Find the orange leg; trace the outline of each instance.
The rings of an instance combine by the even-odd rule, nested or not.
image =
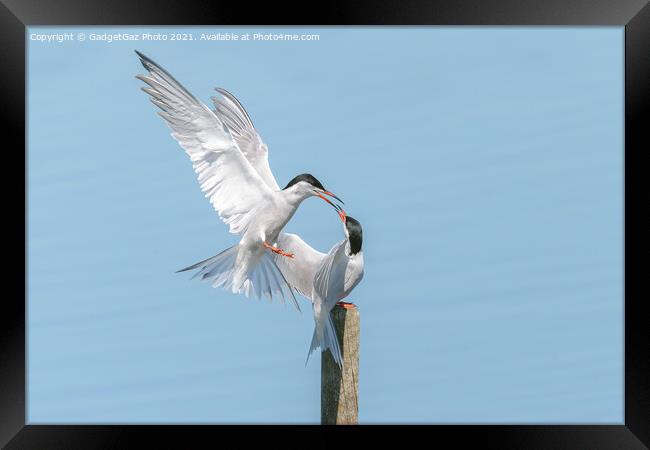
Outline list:
[[[354,303],[348,302],[340,301],[336,303],[336,305],[347,309],[352,309],[356,308],[356,305]]]
[[[277,254],[290,258],[294,258],[294,254],[285,252],[282,250],[265,242],[264,241],[263,246],[266,248]]]

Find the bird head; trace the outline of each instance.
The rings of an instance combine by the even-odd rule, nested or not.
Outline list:
[[[344,228],[345,234],[349,242],[350,246],[350,254],[353,255],[361,251],[363,237],[362,228],[360,222],[350,216],[346,215],[342,209],[342,215],[340,212],[339,214],[344,224]]]
[[[296,195],[302,199],[312,196],[315,196],[320,198],[335,208],[338,212],[341,208],[340,206],[335,204],[325,197],[327,195],[337,200],[338,202],[343,203],[341,199],[334,194],[324,188],[324,186],[313,175],[305,173],[297,176],[292,179],[283,190],[292,190]]]

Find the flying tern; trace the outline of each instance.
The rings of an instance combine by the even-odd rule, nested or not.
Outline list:
[[[276,261],[285,278],[298,292],[312,301],[315,325],[312,339],[306,363],[313,351],[320,347],[323,352],[329,348],[336,362],[342,367],[343,363],[340,349],[330,312],[338,303],[345,307],[350,307],[350,303],[342,302],[359,283],[364,275],[364,262],[362,248],[362,228],[360,223],[352,217],[346,215],[345,211],[339,210],[346,238],[336,244],[325,254],[314,249],[302,240],[298,235],[284,232],[279,235],[278,244],[284,248],[301,255],[300,259],[289,261],[276,256]]]
[[[163,68],[136,50],[142,64],[149,74],[135,77],[148,84],[141,89],[150,96],[150,100],[161,109],[158,113],[172,130],[172,136],[190,157],[202,190],[222,220],[229,225],[229,232],[241,235],[240,242],[216,255],[178,271],[200,269],[194,276],[210,282],[215,287],[223,287],[235,293],[253,294],[260,299],[263,295],[270,300],[275,296],[291,300],[300,311],[292,289],[276,264],[272,254],[293,260],[295,255],[275,245],[279,234],[303,200],[313,196],[323,199],[337,210],[341,209],[324,196],[330,196],[342,203],[340,199],[328,190],[311,174],[302,174],[295,177],[281,190],[268,165],[268,149],[255,129],[249,116],[239,101],[231,94],[220,88],[216,88],[223,98],[212,97],[216,110],[211,110],[187,90]]]

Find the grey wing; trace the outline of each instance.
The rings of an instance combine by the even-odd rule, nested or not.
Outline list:
[[[298,235],[289,233],[280,233],[276,245],[283,250],[294,254],[294,258],[289,258],[275,254],[274,257],[276,263],[288,283],[297,291],[306,298],[312,299],[313,284],[315,274],[326,255],[314,249],[301,239]]]
[[[172,131],[172,136],[190,157],[202,190],[224,222],[229,225],[232,233],[243,234],[255,216],[257,206],[272,196],[272,191],[243,153],[231,135],[225,130],[221,121],[209,108],[197,99],[164,69],[142,53],[136,52],[149,74],[135,77],[148,84],[141,89],[150,96],[151,102],[161,109],[160,114]]]
[[[314,280],[314,290],[318,297],[324,302],[324,306],[330,311],[338,301],[344,291],[347,261],[347,257],[345,250],[347,240],[343,240],[334,246],[332,248],[325,257],[315,275]]]
[[[222,88],[216,88],[215,90],[220,93],[222,97],[211,97],[215,108],[215,113],[223,123],[227,126],[230,133],[237,143],[238,147],[263,180],[273,191],[281,190],[271,171],[268,161],[268,148],[254,128],[252,121],[243,106],[233,94]]]

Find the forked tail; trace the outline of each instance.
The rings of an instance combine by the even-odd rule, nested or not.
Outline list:
[[[316,323],[310,347],[305,365],[306,365],[311,354],[318,348],[323,352],[329,349],[335,361],[342,370],[343,366],[343,360],[336,332],[332,318],[329,312],[323,310],[316,319]]]
[[[236,293],[244,293],[248,298],[251,294],[260,299],[264,296],[270,300],[275,296],[284,300],[290,299],[296,308],[300,311],[299,305],[290,286],[284,277],[270,254],[266,251],[255,266],[249,269],[247,273],[241,273],[237,270],[236,263],[240,246],[237,244],[212,257],[194,264],[178,271],[176,273],[200,268],[197,273],[193,275],[192,279],[199,277],[203,281],[210,282],[213,287],[222,287]]]

